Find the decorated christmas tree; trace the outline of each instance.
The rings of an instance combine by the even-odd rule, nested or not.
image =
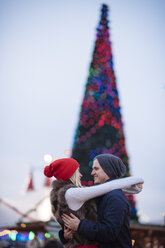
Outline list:
[[[123,125],[120,110],[119,99],[113,65],[113,61],[109,30],[107,17],[108,15],[108,6],[103,4],[101,12],[101,19],[97,29],[97,35],[92,60],[89,71],[89,75],[86,86],[84,98],[81,106],[80,117],[74,140],[72,152],[72,157],[76,159],[80,164],[80,169],[83,175],[82,182],[83,185],[93,185],[92,177],[90,174],[92,169],[93,159],[96,155],[106,153],[113,154],[121,158],[127,167],[127,176],[130,175],[129,162],[125,144],[125,139],[123,131]],[[128,197],[131,208],[132,219],[137,219],[134,197],[132,195]]]

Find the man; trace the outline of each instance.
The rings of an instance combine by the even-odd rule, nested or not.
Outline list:
[[[100,248],[128,248],[132,247],[132,244],[129,227],[129,217],[130,219],[129,205],[128,201],[122,190],[116,189],[102,196],[97,198],[98,219],[97,223],[93,223],[86,220],[80,220],[72,214],[69,216],[63,213],[63,219],[65,226],[77,232],[81,235],[91,240],[98,242]],[[102,154],[95,157],[93,167],[92,174],[94,178],[94,184],[99,184],[119,178],[123,177],[126,172],[126,168],[122,161],[117,157],[110,154]]]

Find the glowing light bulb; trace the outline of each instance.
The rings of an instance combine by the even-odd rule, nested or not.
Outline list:
[[[46,163],[50,163],[54,160],[53,159],[52,155],[48,154],[45,154],[44,156],[44,160]]]
[[[50,238],[51,235],[49,233],[45,233],[45,236],[46,238]]]
[[[35,236],[34,232],[30,231],[29,236],[29,240],[33,240]]]

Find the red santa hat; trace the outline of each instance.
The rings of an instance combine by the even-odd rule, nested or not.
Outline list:
[[[71,158],[62,158],[64,159],[59,159],[54,161],[49,165],[44,168],[44,175],[48,177],[50,177],[54,176],[57,180],[61,180],[66,181],[71,177],[80,165],[79,164],[75,159]]]

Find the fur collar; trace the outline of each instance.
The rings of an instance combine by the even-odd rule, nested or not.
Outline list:
[[[59,180],[55,180],[52,184],[52,190],[50,195],[50,199],[52,208],[52,212],[54,217],[57,222],[61,225],[62,229],[64,229],[64,224],[61,217],[63,213],[69,214],[72,213],[77,216],[80,220],[82,219],[86,219],[93,222],[96,222],[97,215],[97,211],[96,204],[94,200],[87,201],[78,211],[74,211],[69,208],[67,203],[65,199],[65,196],[66,190],[72,187],[76,187],[69,179],[67,182]],[[66,248],[70,247],[74,247],[82,245],[87,245],[91,243],[90,241],[83,237],[82,237],[76,232],[74,235],[73,239],[69,241],[68,242],[65,246]]]

